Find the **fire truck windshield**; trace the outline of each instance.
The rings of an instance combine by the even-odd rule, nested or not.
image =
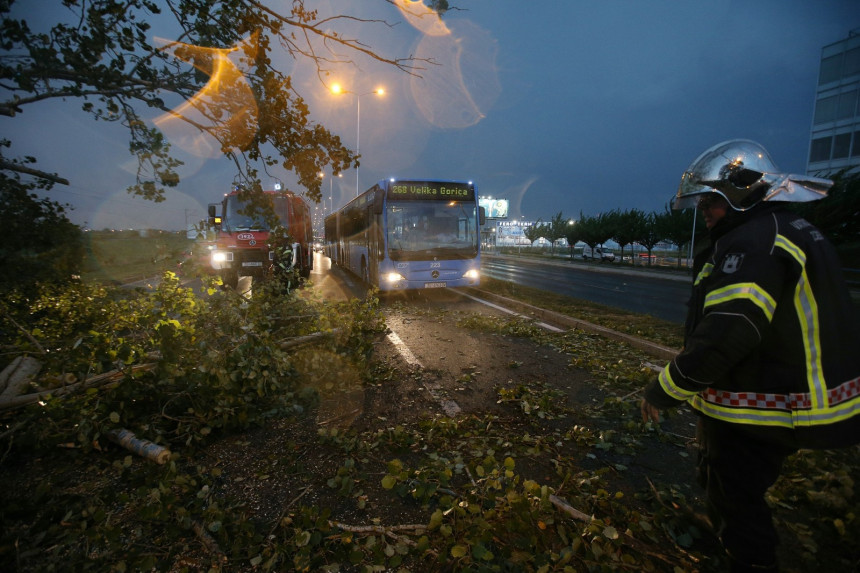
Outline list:
[[[251,213],[252,210],[245,201],[241,201],[236,195],[230,195],[226,198],[222,224],[222,229],[227,232],[246,231],[268,231],[272,229],[266,221],[264,216],[259,213]],[[286,199],[282,197],[274,197],[274,206],[280,225],[286,225],[286,211],[285,207]]]

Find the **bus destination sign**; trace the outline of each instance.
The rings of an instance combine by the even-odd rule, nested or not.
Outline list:
[[[389,198],[399,200],[443,200],[474,201],[474,187],[468,183],[446,182],[420,182],[409,181],[393,183],[389,188]]]

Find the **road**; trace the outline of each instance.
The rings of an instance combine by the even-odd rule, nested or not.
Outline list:
[[[383,339],[374,344],[374,359],[399,371],[396,384],[374,386],[371,392],[365,388],[325,398],[321,406],[325,418],[349,422],[364,413],[393,424],[408,420],[421,413],[451,417],[501,412],[498,389],[534,385],[562,393],[571,403],[598,404],[606,397],[590,372],[572,367],[569,351],[535,342],[526,337],[461,325],[480,316],[480,324],[502,324],[518,311],[502,303],[496,304],[479,293],[442,289],[428,289],[382,297],[380,307],[388,329]],[[358,278],[340,268],[331,268],[329,259],[317,253],[311,277],[313,290],[324,299],[334,300],[364,296],[365,289]],[[526,275],[549,282],[570,281],[569,268],[528,264]],[[535,325],[550,332],[567,331],[565,326],[544,323],[538,320]],[[517,265],[497,259],[492,266],[502,268],[515,275]],[[624,293],[626,276],[620,275],[614,278],[619,285],[615,290]],[[650,356],[641,363],[649,366],[666,359]],[[600,273],[585,273],[577,281],[595,280],[592,276]],[[599,290],[614,289],[604,285]]]
[[[499,280],[509,281],[526,286],[652,316],[678,324],[683,323],[686,315],[686,302],[689,296],[691,279],[684,275],[668,275],[652,272],[620,269],[617,265],[606,263],[585,263],[562,260],[555,262],[546,262],[512,256],[485,255],[482,255],[482,274]]]
[[[564,295],[652,316],[678,324],[682,324],[686,315],[686,304],[690,290],[690,278],[683,275],[666,276],[655,272],[625,270],[610,266],[573,263],[566,261],[537,261],[524,258],[484,255],[482,261],[482,273],[486,276]],[[348,273],[338,270],[336,276],[332,274],[330,260],[317,252],[311,279],[324,296],[342,297],[363,296],[363,289],[358,280]],[[413,297],[429,296],[420,293],[413,293]]]
[[[572,263],[566,260],[544,261],[508,256],[484,255],[482,259],[482,273],[486,276],[597,303],[651,316],[679,324],[683,323],[686,313],[686,304],[689,294],[689,277],[682,275],[667,276],[661,273],[627,270],[605,264]],[[330,260],[317,251],[310,279],[324,298],[340,299],[364,296],[365,288],[356,277],[340,269],[332,273]],[[158,276],[125,286],[150,286],[158,283]],[[251,288],[251,283],[240,282],[239,288],[243,291]],[[412,293],[412,297],[427,298],[427,293]]]

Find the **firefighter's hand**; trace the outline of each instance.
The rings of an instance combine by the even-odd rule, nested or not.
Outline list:
[[[653,405],[643,398],[640,404],[640,408],[642,415],[643,422],[647,423],[649,422],[653,422],[657,424],[660,422],[660,416],[659,409]]]

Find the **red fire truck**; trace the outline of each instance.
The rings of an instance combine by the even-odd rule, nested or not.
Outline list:
[[[269,246],[270,226],[261,215],[252,215],[248,203],[240,198],[240,188],[234,187],[233,191],[225,196],[221,203],[210,204],[208,208],[210,220],[216,231],[216,241],[210,256],[211,267],[222,277],[224,284],[236,288],[239,276],[265,277],[271,271],[276,254]],[[302,277],[308,278],[313,266],[312,235],[312,221],[309,207],[303,199],[291,192],[280,190],[278,185],[275,190],[263,192],[271,198],[278,225],[285,228],[291,239],[291,248],[290,264],[297,268]]]

